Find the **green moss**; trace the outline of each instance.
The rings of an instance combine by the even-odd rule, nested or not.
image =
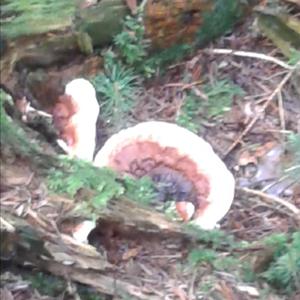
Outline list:
[[[186,232],[200,242],[210,246],[213,249],[217,249],[226,247],[228,250],[241,246],[241,244],[235,241],[233,236],[221,230],[216,229],[210,230],[203,230],[197,226],[192,224],[188,224],[185,228]]]
[[[210,84],[204,85],[203,89],[208,99],[206,100],[201,99],[198,95],[196,95],[192,92],[189,93],[186,98],[176,119],[176,122],[180,125],[198,134],[201,129],[201,123],[204,119],[209,118],[209,119],[214,118],[221,117],[225,113],[231,109],[232,105],[233,98],[236,96],[240,96],[244,95],[244,91],[238,86],[227,80],[217,80],[214,84]]]
[[[8,148],[16,154],[23,156],[28,156],[38,151],[38,147],[36,144],[30,143],[27,138],[25,133],[23,129],[17,125],[17,121],[12,121],[6,113],[4,107],[4,101],[12,101],[9,96],[5,94],[1,89],[0,91],[0,130],[1,134],[0,135],[0,139],[1,149]]]
[[[233,25],[239,20],[242,15],[242,10],[241,1],[237,0],[226,1],[222,0],[215,0],[215,4],[214,8],[212,12],[205,12],[203,17],[204,21],[199,30],[197,36],[196,45],[203,46],[210,41],[215,38],[221,35],[226,33],[228,30],[232,29]]]
[[[121,33],[117,34],[114,38],[114,43],[119,51],[122,58],[129,66],[137,66],[142,63],[145,58],[147,54],[146,50],[146,46],[144,42],[144,33],[145,29],[142,20],[142,16],[140,15],[134,17],[128,16],[125,19],[123,23],[123,29]]]
[[[117,179],[117,175],[113,172],[105,168],[101,169],[93,166],[88,162],[77,160],[65,159],[60,162],[62,162],[61,169],[54,168],[49,171],[48,184],[49,189],[57,193],[66,194],[69,196],[74,197],[79,190],[83,188],[92,190],[94,194],[91,199],[85,199],[89,201],[84,204],[84,208],[88,211],[95,213],[100,209],[104,207],[110,199],[121,196],[124,192],[124,188],[121,183]]]
[[[243,280],[244,281],[248,283],[252,283],[256,281],[257,281],[257,275],[253,270],[253,268],[250,262],[244,262],[241,266],[241,277]]]
[[[236,271],[237,266],[240,265],[240,261],[235,257],[231,256],[227,256],[221,255],[223,256],[219,256],[216,260],[213,261],[213,265],[216,270],[224,271],[229,272],[234,272],[235,269]]]
[[[191,93],[191,94],[187,95],[187,96],[176,119],[176,123],[188,129],[193,132],[198,133],[200,129],[201,126],[199,118],[198,118],[201,111],[201,107],[203,100],[201,99],[197,96]]]
[[[32,274],[25,276],[26,279],[31,282],[31,287],[39,291],[42,295],[45,295],[53,297],[57,297],[64,292],[66,288],[66,284],[65,281],[59,278],[39,272],[38,273]]]
[[[181,60],[189,54],[192,53],[193,49],[194,49],[192,45],[184,44],[180,44],[182,45],[175,45],[167,49],[153,53],[151,55],[147,60],[146,58],[145,64],[149,66],[152,69],[156,69],[160,67],[165,67],[171,64],[172,63],[177,62]]]
[[[92,288],[88,287],[78,284],[77,285],[77,289],[78,293],[80,296],[82,300],[104,300],[108,298],[104,296],[100,296],[98,292],[94,291]]]
[[[217,254],[215,251],[207,249],[195,249],[191,251],[188,256],[188,262],[193,265],[197,265],[203,263],[211,263],[217,258]]]
[[[204,91],[208,98],[208,101],[203,101],[203,106],[205,113],[210,118],[217,117],[222,115],[226,112],[231,110],[233,98],[236,96],[244,96],[244,91],[240,87],[227,80],[218,80],[213,84],[209,84],[204,86]]]
[[[56,299],[61,299],[63,294],[68,295],[66,292],[67,284],[63,279],[50,275],[40,272],[36,272],[38,273],[34,273],[26,275],[23,277],[31,283],[31,287],[35,289],[42,295],[53,297]],[[76,286],[76,290],[80,297],[85,300],[101,300],[105,299],[101,296],[93,288],[77,283]],[[67,296],[63,298],[68,298]]]
[[[142,88],[140,79],[133,69],[126,66],[121,61],[112,51],[107,51],[104,56],[104,71],[95,77],[93,81],[96,91],[101,101],[101,109],[100,113],[102,117],[106,121],[108,125],[114,127],[115,131],[124,127],[127,123],[130,112],[138,99],[139,92]]]
[[[128,198],[143,204],[150,204],[151,201],[155,199],[156,195],[153,183],[150,178],[146,177],[136,180],[130,177],[126,177],[124,181],[124,185],[126,190],[125,194]]]
[[[1,6],[1,13],[2,17],[1,22],[1,31],[9,38],[15,38],[19,36],[33,34],[38,34],[70,26],[75,12],[76,0],[63,0],[59,1],[53,0],[42,1],[38,0],[20,0],[16,1],[12,0],[7,0]]]
[[[95,167],[89,163],[84,161],[67,159],[61,159],[61,164],[60,168],[54,168],[50,169],[48,177],[48,186],[50,190],[56,193],[68,195],[70,197],[74,197],[81,189],[90,190],[91,192],[86,200],[80,204],[80,208],[83,213],[88,213],[97,216],[97,212],[105,207],[109,200],[114,198],[118,198],[123,195],[129,199],[144,204],[149,204],[152,199],[154,199],[155,195],[152,183],[149,178],[143,178],[139,180],[136,180],[130,177],[126,177],[122,179],[116,173],[109,169],[105,168],[99,168]]]
[[[266,245],[271,245],[275,248],[273,259],[268,269],[260,275],[269,283],[274,287],[288,294],[300,290],[300,232],[295,232],[289,237],[283,234],[277,234],[269,237],[266,241]]]

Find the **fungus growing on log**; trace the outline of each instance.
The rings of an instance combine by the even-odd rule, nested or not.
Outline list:
[[[99,112],[99,105],[96,98],[96,93],[92,84],[88,81],[81,78],[70,81],[66,86],[64,95],[60,96],[52,111],[54,125],[58,131],[59,137],[58,143],[69,156],[90,161],[92,161],[95,148],[96,138],[96,124]]]
[[[102,148],[96,155],[94,165],[100,167],[109,167],[121,174],[129,174],[136,178],[140,178],[148,175],[154,183],[161,201],[166,201],[171,198],[176,201],[176,210],[183,220],[187,221],[191,220],[204,229],[212,229],[228,211],[233,200],[234,194],[234,178],[221,160],[214,152],[211,146],[204,140],[188,130],[177,125],[165,122],[152,121],[141,123],[133,127],[123,130],[109,138]],[[194,208],[190,213],[191,203]]]
[[[201,138],[188,130],[177,125],[165,122],[151,121],[141,123],[133,127],[123,130],[109,138],[103,147],[96,155],[94,165],[100,167],[109,167],[121,174],[127,174],[137,178],[148,176],[153,181],[157,194],[158,200],[165,202],[171,200],[175,201],[178,214],[184,221],[191,221],[205,229],[212,229],[228,211],[233,200],[234,194],[234,178],[221,160],[214,152],[211,146]],[[59,133],[60,138],[59,143],[69,156],[92,161],[95,148],[96,130],[96,124],[99,112],[99,108],[94,87],[85,79],[76,79],[67,84],[64,95],[60,97],[53,110],[53,122]]]

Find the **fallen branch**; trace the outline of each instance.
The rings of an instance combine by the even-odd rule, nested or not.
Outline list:
[[[253,52],[243,51],[237,51],[230,49],[208,49],[204,51],[208,53],[219,54],[228,54],[236,56],[245,57],[254,58],[271,62],[276,64],[284,68],[289,70],[293,70],[294,68],[295,67],[291,66],[284,62],[276,58],[265,54]]]
[[[239,190],[248,194],[258,196],[266,202],[271,203],[269,202],[274,202],[279,204],[285,207],[295,214],[297,218],[300,218],[300,209],[299,209],[294,205],[291,203],[276,196],[270,195],[265,193],[261,191],[251,189],[247,188],[236,188]]]

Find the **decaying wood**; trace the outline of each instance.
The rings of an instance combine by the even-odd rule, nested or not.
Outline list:
[[[112,275],[110,276],[103,275],[104,272],[113,274],[113,266],[108,263],[102,255],[91,246],[83,244],[78,244],[71,238],[62,234],[58,236],[37,226],[33,227],[26,220],[17,217],[8,212],[2,212],[1,223],[1,234],[2,238],[1,249],[1,259],[8,260],[21,265],[25,263],[29,263],[40,269],[61,277],[91,286],[97,291],[102,293],[116,296],[116,300],[121,296],[129,296],[133,299],[157,299],[155,296],[147,295],[147,291],[131,284],[120,280],[115,280]]]
[[[124,18],[130,11],[124,0],[106,0],[96,1],[89,5],[85,5],[85,0],[61,1],[57,2],[52,0],[45,3],[34,4],[35,11],[30,11],[30,0],[28,5],[15,5],[13,0],[7,0],[1,7],[4,12],[1,16],[2,25],[1,30],[1,60],[0,67],[1,77],[0,82],[20,97],[26,94],[25,88],[31,90],[35,88],[26,84],[28,73],[41,68],[48,68],[59,65],[59,72],[71,62],[75,63],[74,59],[89,56],[93,53],[95,48],[100,48],[112,42],[114,36],[122,30],[122,22]],[[206,1],[200,0],[186,1],[188,0],[172,1],[159,0],[161,1],[147,1],[144,10],[144,20],[146,36],[150,41],[153,49],[164,48],[177,45],[198,43],[202,45],[231,28],[244,10],[243,1],[233,0],[229,6],[226,0],[216,2],[212,0]],[[52,97],[53,89],[48,93],[33,95],[40,101],[44,101],[45,95]],[[38,82],[48,85],[49,80],[39,78]],[[58,75],[56,85],[66,79]],[[83,71],[83,75],[91,75]],[[76,77],[82,72],[77,72]],[[51,82],[55,85],[55,80]],[[84,64],[81,60],[80,64]]]
[[[111,263],[121,263],[139,252],[143,245],[139,246],[139,242],[148,242],[143,249],[147,249],[153,243],[159,244],[168,240],[177,247],[189,239],[188,235],[182,230],[179,224],[167,220],[165,216],[148,207],[143,206],[124,198],[112,200],[106,208],[99,212],[99,218],[100,230],[96,231],[96,244],[100,245],[99,252],[91,245],[79,243],[63,231],[63,224],[65,220],[90,220],[91,216],[87,210],[77,210],[79,198],[75,201],[61,196],[49,194],[43,186],[44,177],[39,177],[47,168],[54,167],[59,168],[59,161],[55,156],[43,155],[38,148],[23,154],[24,144],[32,142],[31,130],[26,130],[25,125],[20,122],[10,120],[3,110],[1,125],[9,125],[8,129],[0,133],[5,135],[14,133],[18,126],[24,127],[23,139],[13,139],[13,144],[9,144],[11,140],[1,137],[1,149],[13,146],[18,157],[23,157],[20,161],[15,157],[8,159],[2,152],[1,177],[1,245],[1,259],[8,260],[22,266],[28,262],[37,268],[67,279],[89,285],[104,294],[114,295],[117,299],[125,295],[133,299],[157,299],[157,296],[146,289],[128,282],[114,279],[115,266]],[[128,241],[138,241],[128,253],[120,253],[119,244]]]
[[[69,266],[62,266],[54,261],[53,263],[49,264],[45,263],[45,270],[59,276],[63,276],[75,281],[88,285],[92,287],[97,291],[106,294],[114,296],[114,299],[124,299],[124,297],[130,297],[130,299],[140,299],[159,300],[160,298],[153,294],[145,288],[143,289],[126,282],[119,280],[88,270],[84,270],[75,269]]]
[[[176,223],[167,220],[165,215],[154,210],[148,207],[142,206],[129,200],[125,198],[120,199],[122,200],[114,200],[110,202],[107,208],[102,211],[101,217],[109,220],[109,219],[126,224],[134,226],[138,228],[142,231],[160,232],[162,235],[165,231],[168,234],[182,234],[182,228]]]
[[[114,248],[117,244],[110,243],[103,255],[91,245],[79,243],[70,236],[60,231],[60,223],[66,219],[79,218],[75,207],[77,203],[71,199],[58,196],[45,194],[44,198],[24,202],[24,194],[29,193],[25,198],[33,198],[26,186],[22,189],[22,186],[30,184],[27,179],[33,171],[24,169],[17,182],[13,182],[4,177],[2,190],[6,191],[5,184],[11,184],[7,191],[2,193],[1,198],[1,234],[3,238],[1,245],[1,258],[15,263],[21,266],[28,262],[37,268],[51,273],[56,276],[60,276],[70,280],[89,285],[101,293],[113,295],[117,298],[126,295],[132,299],[159,299],[145,288],[141,288],[125,281],[114,279],[114,266],[106,258],[113,255],[115,263],[127,258],[116,257],[117,253]],[[165,216],[149,208],[123,198],[111,201],[110,205],[99,214],[99,222],[102,226],[103,232],[108,233],[107,238],[111,238],[109,231],[114,230],[112,241],[117,232],[126,240],[147,240],[150,244],[164,241],[168,239],[188,241],[189,237],[180,227],[180,225],[167,220]],[[88,219],[89,215],[84,212],[80,213],[82,219]],[[100,244],[107,246],[106,241],[100,238]],[[6,177],[12,176],[12,172],[7,172]]]

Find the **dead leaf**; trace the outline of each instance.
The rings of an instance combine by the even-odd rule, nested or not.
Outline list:
[[[122,256],[122,260],[129,260],[131,258],[136,257],[141,250],[142,247],[136,247],[138,248],[134,248],[130,249],[123,254]]]
[[[178,287],[174,287],[173,289],[173,293],[181,300],[187,300],[187,296],[185,291],[179,286]]]
[[[274,148],[275,148],[277,144],[276,143],[271,141],[272,142],[268,142],[256,148],[255,155],[256,153],[256,157],[263,157],[270,151]]]
[[[238,161],[238,165],[241,166],[245,166],[252,163],[252,164],[256,165],[257,163],[257,159],[254,155],[249,149],[246,149],[240,153]]]
[[[239,166],[243,166],[247,165],[251,163],[257,165],[259,160],[264,158],[272,149],[276,147],[277,144],[274,142],[266,142],[266,143],[259,146],[255,148],[250,148],[242,149],[239,155],[239,157],[238,162]]]

